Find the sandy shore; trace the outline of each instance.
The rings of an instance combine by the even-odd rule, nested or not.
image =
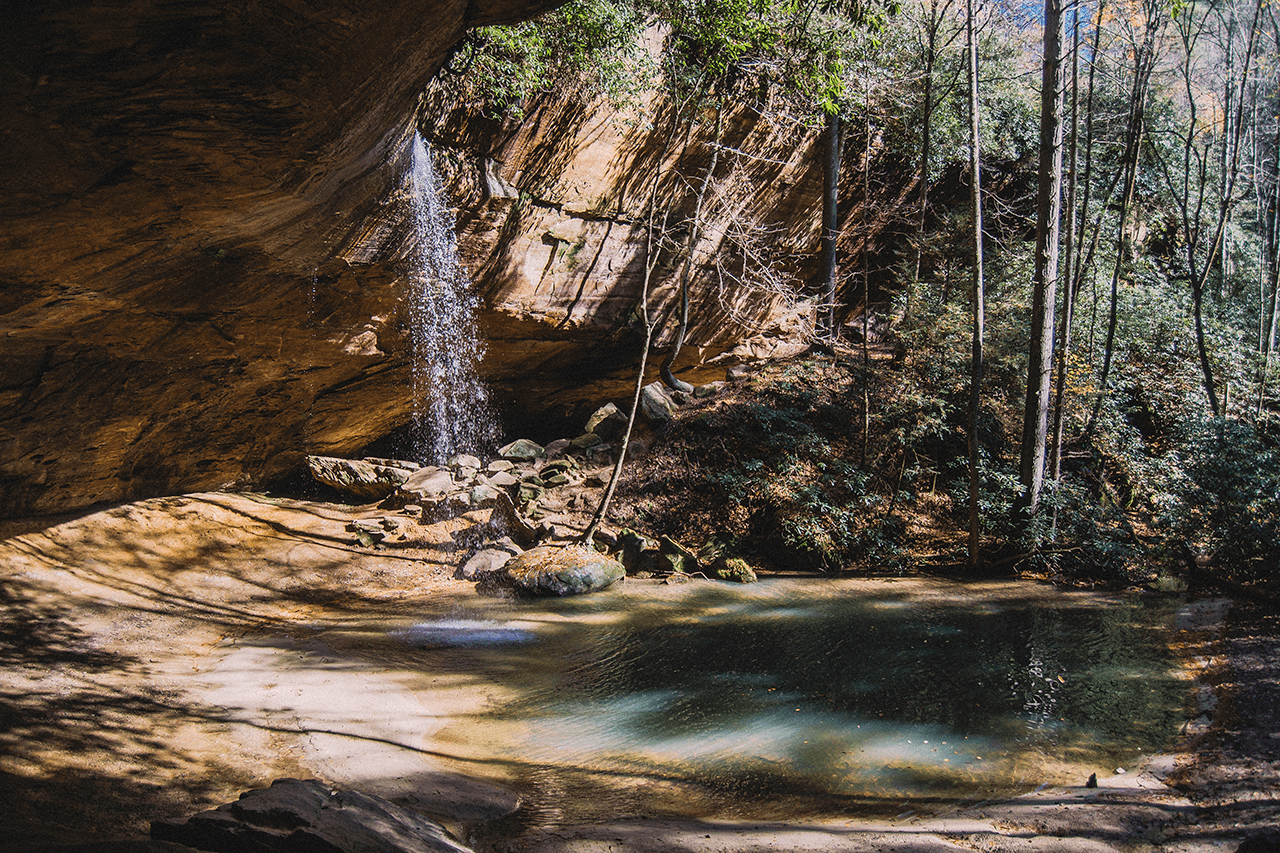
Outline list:
[[[470,585],[451,580],[456,539],[465,522],[403,528],[401,540],[376,551],[358,547],[345,527],[354,517],[386,514],[357,508],[217,493],[149,500],[73,517],[0,526],[0,596],[6,617],[0,632],[0,782],[9,805],[8,844],[65,843],[145,837],[151,819],[191,814],[283,777],[312,778],[399,799],[459,827],[508,813],[517,803],[512,790],[465,776],[436,736],[446,724],[479,712],[495,697],[462,674],[435,677],[359,662],[305,638],[297,627],[378,612],[411,611],[417,602],[474,596]],[[1196,607],[1180,634],[1184,663],[1209,686],[1201,699],[1214,716],[1189,725],[1183,753],[1156,758],[1148,767],[1099,780],[1099,788],[1050,788],[1008,803],[982,804],[924,819],[906,813],[893,820],[765,823],[627,818],[607,825],[550,828],[482,841],[494,850],[551,851],[979,849],[984,850],[1232,850],[1241,839],[1280,822],[1280,748],[1274,687],[1280,663],[1274,615],[1212,601]]]

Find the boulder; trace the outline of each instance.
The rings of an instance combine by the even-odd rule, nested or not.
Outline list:
[[[600,435],[592,432],[587,432],[569,441],[572,447],[582,450],[586,450],[593,447],[603,444],[604,442]]]
[[[606,440],[619,436],[624,432],[627,424],[627,418],[614,403],[609,403],[596,410],[588,420],[584,432],[593,433]]]
[[[385,539],[387,532],[378,520],[356,520],[346,525],[346,530],[355,534],[356,542],[365,547],[374,547],[380,544]]]
[[[469,492],[470,504],[476,507],[484,506],[490,504],[498,499],[498,489],[491,485],[479,484],[472,487]]]
[[[557,439],[546,444],[545,451],[547,458],[554,458],[562,456],[572,448],[571,442],[567,439]]]
[[[449,493],[454,487],[454,481],[450,471],[434,466],[429,466],[421,469],[408,478],[400,487],[400,491],[412,497],[421,497],[434,498]]]
[[[712,567],[712,573],[717,579],[739,583],[755,583],[758,579],[756,573],[744,559],[737,557],[729,557],[718,560]]]
[[[490,475],[485,478],[489,485],[500,488],[504,488],[518,484],[520,482],[519,478],[508,471],[499,471]]]
[[[707,398],[716,396],[727,383],[723,381],[717,381],[704,384],[695,387],[693,392],[694,398]]]
[[[676,403],[669,390],[660,382],[654,382],[643,387],[640,399],[640,413],[651,423],[660,424],[671,420],[676,407]]]
[[[346,495],[365,500],[377,500],[387,497],[415,473],[407,469],[375,464],[367,461],[318,456],[307,456],[308,469],[315,480]]]
[[[150,825],[153,839],[179,843],[193,848],[220,853],[240,853],[247,850],[286,853],[306,850],[318,853],[471,853],[470,849],[455,840],[442,825],[384,799],[351,791],[333,791],[318,781],[285,779],[274,781],[269,788],[246,792],[239,800],[182,820],[157,820]]]
[[[621,551],[621,558],[627,572],[631,574],[643,573],[651,574],[663,568],[659,565],[660,547],[658,542],[633,530],[625,528],[619,532],[618,541]]]
[[[521,438],[514,441],[499,450],[499,456],[503,459],[515,462],[531,462],[546,455],[545,448],[530,440]]]
[[[418,470],[423,466],[419,463],[411,461],[377,457],[365,457],[361,460],[377,466],[400,468],[410,471]]]
[[[477,578],[477,576],[496,572],[503,568],[515,555],[506,550],[495,548],[490,548],[479,551],[469,558],[463,566],[457,570],[455,577],[459,579],[470,580]]]
[[[566,457],[550,461],[543,465],[538,473],[544,477],[551,473],[561,472],[568,473],[576,472],[578,468],[578,462],[572,457]]]
[[[447,460],[447,464],[451,469],[458,470],[462,470],[469,469],[474,471],[480,469],[483,464],[479,458],[473,455],[467,454],[458,454],[451,457]]]
[[[700,571],[701,567],[696,553],[668,535],[662,535],[659,540],[659,548],[663,559],[667,564],[663,569],[670,567],[670,571],[677,571],[689,573]]]
[[[513,543],[523,547],[529,547],[538,541],[536,529],[519,513],[508,493],[500,491],[493,505],[493,511],[490,524],[508,533]]]
[[[604,588],[621,579],[625,573],[619,562],[594,550],[580,546],[540,545],[513,558],[499,570],[482,578],[481,589],[507,588],[521,595],[536,597],[559,597],[581,594]]]

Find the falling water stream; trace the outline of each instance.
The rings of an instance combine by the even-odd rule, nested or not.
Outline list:
[[[496,423],[486,392],[475,371],[484,353],[476,325],[477,299],[458,260],[453,216],[436,169],[432,152],[419,134],[413,136],[411,166],[406,181],[406,196],[413,235],[411,248],[403,262],[412,356],[413,449],[420,462],[440,464],[456,453],[483,453],[496,443]]]

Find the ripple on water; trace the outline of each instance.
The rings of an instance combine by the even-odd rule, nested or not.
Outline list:
[[[416,648],[472,648],[492,646],[519,645],[534,643],[538,638],[536,633],[525,628],[493,621],[453,619],[420,623],[392,631],[390,636]]]
[[[1139,755],[1164,748],[1175,735],[1188,685],[1175,676],[1166,637],[1177,604],[1154,598],[1109,599],[1061,593],[965,590],[953,601],[948,588],[911,585],[774,584],[738,592],[715,584],[646,593],[638,586],[572,601],[473,606],[450,618],[414,622],[390,633],[398,643],[433,650],[423,667],[451,665],[502,691],[501,705],[447,729],[449,739],[501,757],[524,784],[599,791],[572,804],[556,799],[568,819],[587,819],[632,797],[648,811],[762,816],[786,808],[811,814],[899,809],[945,798],[1000,796],[1046,783],[1077,783],[1099,768],[1127,766]]]

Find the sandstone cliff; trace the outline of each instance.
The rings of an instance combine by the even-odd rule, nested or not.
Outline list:
[[[517,125],[482,120],[466,105],[421,101],[430,81],[468,25],[528,17],[549,0],[376,0],[356,3],[134,2],[111,6],[65,0],[21,5],[12,16],[11,48],[0,61],[0,104],[8,123],[0,144],[0,516],[56,511],[134,497],[252,483],[299,467],[304,454],[348,455],[409,420],[407,352],[395,267],[411,237],[397,201],[416,113],[436,147],[457,203],[461,253],[485,302],[480,328],[489,346],[482,370],[510,426],[521,433],[556,432],[626,384],[638,350],[634,316],[644,261],[646,179],[658,165],[673,167],[662,202],[678,224],[693,200],[687,188],[706,168],[713,140],[701,137],[664,158],[663,121],[648,123],[567,96],[549,97]],[[811,274],[820,187],[813,132],[742,104],[726,116],[705,236],[695,249],[693,324],[683,366],[698,380],[697,365],[727,349],[760,356],[806,320],[761,283],[804,285]],[[906,189],[844,206],[853,225],[901,205]],[[664,267],[655,294],[662,341],[670,342],[676,292]],[[865,231],[849,228],[845,251],[862,251]]]
[[[0,514],[48,511],[166,491],[215,487],[289,468],[303,447],[346,452],[404,420],[403,365],[379,343],[395,300],[390,273],[378,265],[355,268],[335,258],[394,187],[419,96],[467,26],[530,16],[544,0],[376,0],[274,3],[53,0],[12,4],[6,10],[6,49],[0,59],[0,163]]]

